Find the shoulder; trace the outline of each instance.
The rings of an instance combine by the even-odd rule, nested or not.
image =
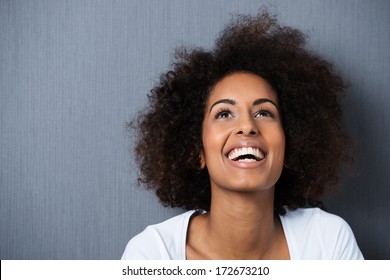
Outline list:
[[[132,238],[128,243],[122,256],[122,259],[184,259],[185,257],[185,242],[189,219],[195,211],[189,211],[157,224],[148,226],[145,230]]]
[[[285,216],[285,219],[296,224],[305,225],[321,222],[322,223],[331,224],[335,226],[342,226],[347,223],[340,217],[336,215],[327,212],[318,208],[301,208],[292,211],[288,209]]]
[[[287,211],[286,215],[281,219],[284,227],[287,240],[294,244],[291,246],[295,248],[296,252],[301,258],[322,259],[362,259],[363,257],[359,249],[352,231],[347,222],[342,218],[336,215],[329,213],[318,208],[304,208],[293,211]]]

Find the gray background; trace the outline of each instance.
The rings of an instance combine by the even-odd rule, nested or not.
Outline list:
[[[235,0],[150,1],[16,0],[0,0],[0,206],[0,259],[119,259],[130,237],[143,230],[146,225],[159,222],[181,211],[177,209],[167,209],[159,205],[153,194],[136,187],[136,172],[130,149],[132,140],[125,134],[125,123],[146,104],[146,95],[161,73],[169,67],[173,48],[182,45],[210,47],[218,33],[234,14],[241,13],[255,14],[264,3],[277,13],[282,23],[298,27],[310,36],[310,46],[335,63],[337,67],[352,84],[345,100],[345,119],[349,129],[361,148],[357,163],[358,177],[343,179],[341,192],[329,198],[328,210],[345,218],[353,229],[365,257],[372,259],[390,259],[389,185],[390,141],[389,123],[390,111],[390,1],[348,0],[243,1]]]

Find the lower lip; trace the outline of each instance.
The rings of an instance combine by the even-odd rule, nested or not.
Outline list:
[[[252,168],[256,168],[260,167],[265,164],[266,158],[263,159],[259,161],[248,162],[240,161],[235,161],[228,159],[231,165],[237,168],[244,168],[248,169]]]

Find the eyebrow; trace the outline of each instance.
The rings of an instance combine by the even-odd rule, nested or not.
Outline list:
[[[279,110],[279,109],[276,103],[273,101],[267,98],[262,98],[260,99],[256,99],[253,103],[254,107],[255,105],[259,105],[268,102],[272,104]],[[211,107],[209,112],[211,112],[212,108],[216,105],[221,103],[235,105],[236,103],[236,101],[231,99],[223,99],[216,101]]]
[[[270,99],[266,98],[260,98],[262,99],[258,99],[253,102],[253,105],[257,105],[268,102],[272,104],[279,110],[279,109],[276,103]]]
[[[237,103],[234,100],[230,99],[223,99],[216,101],[211,107],[209,112],[211,112],[212,109],[215,105],[220,104],[222,103],[227,104],[235,105]]]

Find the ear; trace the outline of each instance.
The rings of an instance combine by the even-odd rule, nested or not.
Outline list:
[[[201,170],[205,168],[206,167],[205,156],[203,151],[202,149],[200,156],[199,155],[200,159],[200,168]]]

